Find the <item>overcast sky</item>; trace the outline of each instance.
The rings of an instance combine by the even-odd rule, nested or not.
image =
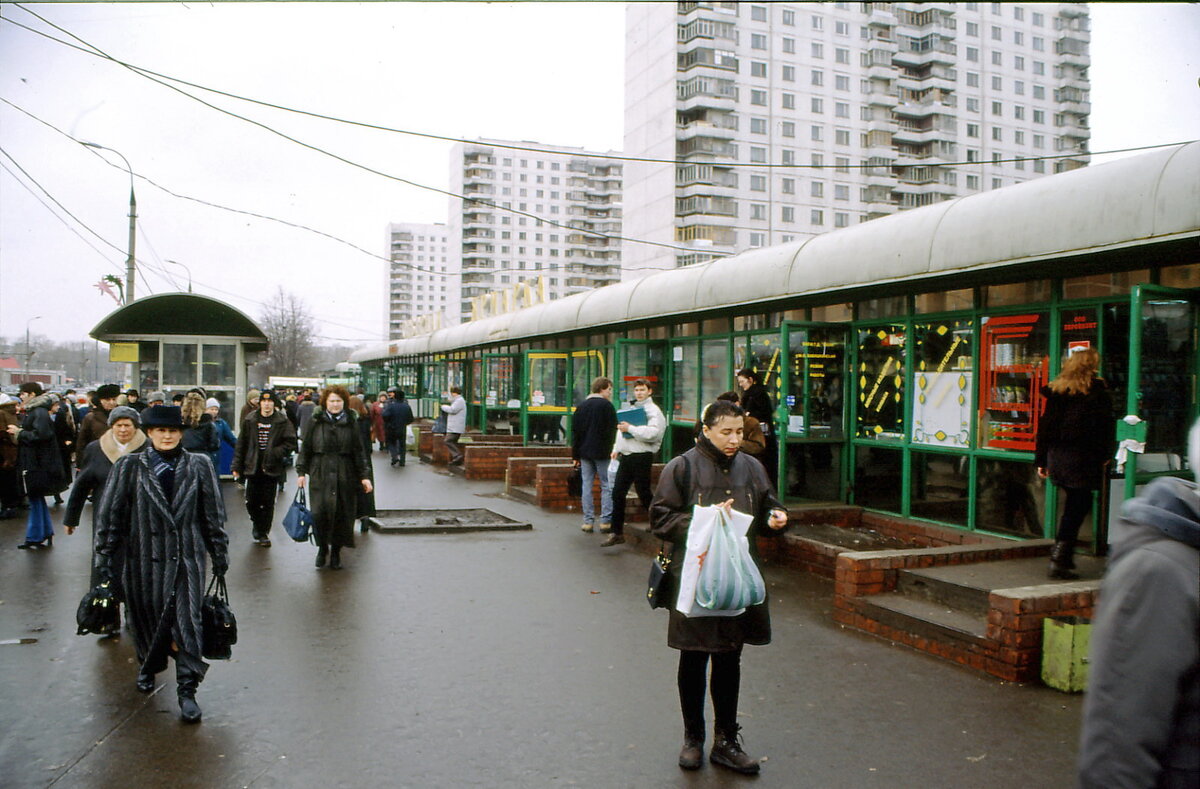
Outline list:
[[[495,137],[612,151],[622,148],[624,3],[343,3],[22,4],[30,10],[120,61],[191,82],[291,107],[402,129],[466,138]],[[137,172],[177,194],[305,225],[384,256],[386,225],[395,221],[446,221],[449,197],[365,172],[198,103],[123,67],[29,32],[16,22],[65,40],[71,38],[13,4],[0,5],[0,97],[74,137],[119,150]],[[29,318],[33,333],[77,341],[117,305],[93,286],[104,274],[124,275],[129,178],[119,157],[102,152],[114,165],[8,104],[0,105],[0,216],[0,337],[23,335]],[[255,317],[280,284],[306,300],[319,321],[314,331],[325,341],[365,342],[382,338],[385,262],[315,233],[177,198],[139,179],[137,254],[146,282],[137,281],[137,296],[186,288],[189,267],[195,291],[223,299]],[[1200,138],[1200,5],[1092,4],[1092,149],[1097,151]],[[206,101],[367,167],[442,190],[448,186],[450,143],[315,120],[185,88]],[[34,180],[64,207],[55,206]]]

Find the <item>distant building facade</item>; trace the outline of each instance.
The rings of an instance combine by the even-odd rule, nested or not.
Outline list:
[[[1086,3],[821,3],[679,2],[628,4],[626,34],[625,155],[658,161],[627,162],[625,176],[626,236],[684,247],[682,251],[628,242],[622,251],[627,276],[700,262],[749,248],[797,240],[885,215],[1082,166],[1089,162],[1089,17]]]
[[[457,324],[459,314],[459,286],[458,257],[452,247],[448,226],[443,223],[393,223],[388,225],[387,238],[390,262],[387,268],[385,285],[387,296],[385,322],[385,338],[401,337],[406,323],[424,316],[444,313],[443,321],[445,325]]]

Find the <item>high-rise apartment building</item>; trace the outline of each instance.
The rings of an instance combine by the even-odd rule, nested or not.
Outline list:
[[[458,297],[459,291],[458,258],[453,253],[446,224],[394,223],[388,225],[387,241],[391,263],[387,268],[385,285],[388,296],[385,311],[385,338],[395,338],[403,335],[406,322],[425,316],[444,314],[441,318],[430,318],[435,323],[440,319],[446,326],[458,323]]]
[[[622,249],[626,273],[691,264],[757,246],[788,242],[892,213],[1085,165],[1089,136],[1089,21],[1086,3],[822,3],[680,2],[628,4],[626,37],[626,155],[655,161],[627,163],[625,176],[626,236],[684,247],[680,252],[630,243]]]
[[[451,156],[450,191],[469,199],[452,198],[449,215],[449,236],[455,260],[461,260],[461,300],[458,308],[463,322],[472,318],[476,297],[542,277],[548,300],[619,281],[621,270],[622,198],[622,163],[603,154],[587,152],[579,148],[542,145],[538,143],[482,140],[454,146]],[[505,145],[537,150],[511,149]]]

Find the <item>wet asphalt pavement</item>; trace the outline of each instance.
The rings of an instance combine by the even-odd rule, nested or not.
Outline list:
[[[467,481],[415,463],[396,470],[375,453],[379,508],[485,507],[534,525],[533,531],[458,535],[361,534],[342,571],[315,570],[311,546],[292,543],[276,525],[270,550],[254,546],[238,488],[224,482],[231,540],[230,595],[241,633],[231,661],[214,661],[197,697],[205,716],[197,727],[179,722],[172,663],[149,698],[134,690],[133,640],[75,636],[74,612],[88,582],[91,509],[74,536],[66,536],[55,508],[56,547],[46,551],[18,551],[24,520],[0,521],[0,640],[36,638],[34,645],[0,645],[0,787],[56,787],[726,787],[751,783],[761,787],[1070,787],[1082,699],[1037,686],[1012,685],[837,626],[830,620],[831,585],[791,571],[768,568],[775,639],[768,647],[747,647],[743,659],[741,719],[747,752],[767,759],[758,778],[743,777],[711,765],[689,774],[675,766],[682,735],[675,684],[677,653],[665,646],[666,612],[649,610],[642,598],[650,557],[627,547],[600,550],[601,536],[581,534],[578,515],[553,514],[498,497],[500,483]],[[278,498],[277,521],[291,493]]]

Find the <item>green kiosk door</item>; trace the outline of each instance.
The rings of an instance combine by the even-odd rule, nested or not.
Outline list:
[[[566,438],[566,424],[570,409],[569,368],[571,357],[567,351],[525,351],[525,372],[521,403],[522,432],[526,438],[526,443],[563,444]]]
[[[520,380],[521,356],[512,354],[485,354],[483,360],[483,397],[486,429],[486,433],[521,433],[521,413]]]
[[[846,356],[848,328],[842,324],[787,322],[783,328],[787,363],[782,366],[781,401],[777,410],[777,427],[780,437],[780,493],[788,499],[834,502],[846,501],[846,403],[847,375]]]
[[[1140,488],[1157,476],[1183,474],[1187,469],[1187,434],[1197,415],[1197,293],[1151,285],[1135,286],[1131,301],[1129,352],[1129,384],[1126,397],[1126,413],[1142,420],[1132,426],[1123,421],[1117,423],[1117,440],[1144,443],[1144,452],[1126,452],[1124,498],[1132,498]]]

